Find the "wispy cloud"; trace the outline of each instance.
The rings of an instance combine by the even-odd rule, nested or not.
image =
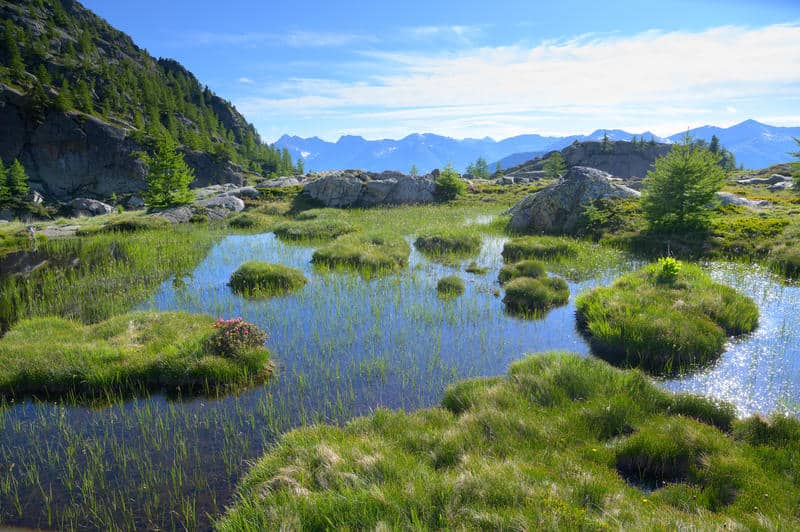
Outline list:
[[[282,85],[280,91],[243,99],[238,104],[247,112],[275,117],[300,110],[309,115],[320,113],[348,115],[367,121],[402,121],[413,132],[422,114],[439,119],[435,125],[442,130],[463,128],[465,124],[512,123],[515,116],[527,120],[526,128],[556,126],[556,122],[593,116],[607,128],[625,124],[640,124],[646,128],[695,126],[715,113],[731,115],[727,107],[746,110],[747,101],[766,100],[775,101],[797,97],[800,86],[800,24],[786,24],[755,28],[724,26],[697,32],[672,32],[650,31],[631,36],[591,35],[540,44],[469,48],[456,53],[436,54],[404,51],[364,53],[386,74],[346,82],[332,79],[296,79]]]
[[[240,77],[239,79],[238,77],[238,82],[242,84],[250,85],[256,83],[251,78],[245,77]]]

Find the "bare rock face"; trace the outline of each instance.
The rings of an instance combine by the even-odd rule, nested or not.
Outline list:
[[[114,211],[113,207],[107,204],[97,200],[86,198],[75,198],[70,204],[73,210],[73,216],[95,216],[108,214]]]
[[[329,207],[370,207],[380,205],[391,205],[429,203],[434,201],[435,184],[433,175],[411,176],[396,172],[371,173],[354,170],[346,170],[327,173],[321,177],[306,184],[303,190],[305,194]]]
[[[752,185],[757,185],[761,184],[772,185],[792,181],[791,177],[778,174],[772,174],[771,176],[763,178],[753,177],[754,178],[741,179],[737,181],[739,184]]]
[[[638,197],[640,193],[615,181],[609,173],[593,168],[576,166],[569,169],[565,177],[560,181],[526,197],[506,212],[511,215],[510,227],[516,231],[530,233],[545,233],[550,234],[575,233],[585,206],[598,199],[615,197],[619,198]]]
[[[146,188],[145,174],[146,168],[136,155],[143,149],[131,136],[131,131],[123,125],[108,123],[98,118],[77,112],[48,112],[43,121],[34,120],[29,114],[26,96],[0,83],[0,158],[7,162],[18,158],[28,174],[31,187],[49,199],[67,201],[77,197],[108,197],[112,194],[120,195],[136,193]],[[243,186],[245,178],[241,168],[229,162],[220,160],[205,152],[185,150],[184,157],[188,165],[194,169],[196,179],[192,186],[199,187],[217,183],[232,183]]]
[[[568,167],[579,166],[594,168],[607,172],[614,176],[628,180],[636,178],[645,178],[657,158],[667,154],[671,148],[671,144],[637,145],[630,142],[610,142],[605,148],[601,142],[577,142],[561,150],[563,156]],[[552,152],[507,170],[503,173],[510,177],[542,177],[539,172],[543,170],[545,162]]]

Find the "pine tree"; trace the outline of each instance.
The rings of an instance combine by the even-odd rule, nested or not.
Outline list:
[[[800,193],[800,149],[798,151],[789,153],[794,157],[799,160],[792,163],[791,164],[794,169],[793,175],[794,179],[794,183],[793,187],[796,193]],[[800,138],[793,137],[799,148],[800,148]]]
[[[709,146],[709,151],[714,154],[718,154],[720,151],[720,142],[717,136],[716,135],[712,135],[711,140]]]
[[[26,103],[26,106],[30,115],[35,123],[39,124],[44,122],[47,112],[51,105],[51,100],[49,95],[44,89],[44,88],[37,78],[28,92],[28,99]]]
[[[43,86],[48,86],[52,85],[52,80],[49,73],[47,69],[44,65],[40,63],[36,70],[36,75],[38,82]]]
[[[475,177],[483,179],[487,179],[490,177],[489,166],[487,162],[483,157],[479,157],[476,161],[473,168],[473,172],[471,172]]]
[[[498,175],[502,175],[502,166],[500,162],[498,161],[496,164],[495,170],[495,174]]]
[[[0,161],[0,206],[8,205],[11,199],[11,193],[7,181],[7,172],[1,160]]]
[[[88,114],[92,114],[94,110],[90,89],[88,84],[85,80],[81,79],[77,84],[74,95],[75,104],[78,109]]]
[[[644,182],[644,189],[641,202],[643,212],[652,229],[674,233],[706,229],[709,224],[713,202],[725,179],[725,174],[718,164],[718,157],[708,150],[693,143],[690,136],[686,135],[682,143],[674,145],[668,154],[657,159],[653,170],[649,172]]]
[[[28,181],[28,177],[22,164],[16,158],[7,171],[7,185],[12,199],[17,200],[23,200],[29,191]]]
[[[555,150],[548,158],[543,167],[546,177],[553,179],[559,178],[565,174],[567,170],[566,162],[561,152]]]
[[[413,176],[418,176],[419,173],[418,170],[417,166],[414,164],[413,163],[410,169],[410,175]]]
[[[24,79],[26,69],[18,46],[19,34],[18,27],[10,19],[6,19],[3,24],[3,30],[2,49],[5,62],[14,80],[20,81]]]
[[[603,153],[607,153],[611,151],[612,149],[610,140],[607,134],[607,132],[604,132],[604,133],[601,144],[601,150]]]
[[[149,169],[146,178],[148,186],[143,195],[147,207],[165,207],[189,203],[193,197],[188,185],[194,180],[194,172],[186,163],[182,155],[177,150],[177,145],[167,134],[158,139],[156,150],[154,156],[144,156],[143,159]]]
[[[297,161],[296,166],[296,173],[301,175],[305,173],[304,162],[301,156]]]

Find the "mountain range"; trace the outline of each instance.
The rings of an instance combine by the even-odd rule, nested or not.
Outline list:
[[[387,139],[369,140],[359,136],[341,136],[337,142],[329,142],[316,137],[306,138],[284,135],[275,143],[275,147],[288,149],[293,158],[304,158],[306,170],[317,171],[348,168],[357,168],[374,171],[389,170],[408,171],[414,164],[421,173],[442,167],[449,162],[458,170],[462,171],[479,157],[486,159],[493,171],[498,161],[502,168],[509,168],[553,150],[560,150],[576,141],[597,141],[607,134],[610,140],[625,141],[637,137],[668,143],[679,141],[687,132],[682,132],[666,137],[660,137],[648,132],[637,134],[617,129],[595,131],[588,135],[575,135],[562,137],[533,134],[521,135],[498,141],[488,137],[481,139],[468,138],[461,140],[433,134],[413,134],[398,140]],[[760,168],[792,159],[788,152],[798,150],[793,137],[800,137],[800,127],[782,127],[767,125],[751,119],[727,128],[704,126],[687,131],[694,138],[710,141],[713,134],[718,137],[721,144],[735,155],[737,162],[747,168]]]

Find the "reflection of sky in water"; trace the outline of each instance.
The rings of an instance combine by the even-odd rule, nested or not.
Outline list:
[[[297,407],[309,411],[334,401],[344,401],[350,414],[367,412],[377,406],[414,408],[437,403],[446,384],[462,377],[503,374],[510,363],[527,353],[551,350],[568,350],[586,354],[589,348],[574,327],[574,296],[592,286],[609,283],[619,272],[607,271],[600,278],[570,285],[570,305],[550,311],[542,320],[523,320],[507,315],[495,291],[503,239],[487,238],[477,262],[492,269],[485,276],[459,273],[468,283],[465,295],[449,302],[438,299],[434,289],[437,279],[458,270],[428,261],[413,249],[408,269],[401,274],[366,281],[353,274],[315,272],[309,264],[312,248],[284,244],[268,234],[227,237],[215,248],[180,289],[167,282],[144,308],[179,309],[228,317],[239,315],[266,328],[272,335],[269,344],[282,370],[273,385],[292,395]],[[713,265],[711,272],[717,280],[731,285],[755,298],[761,310],[761,326],[755,334],[734,341],[716,364],[695,374],[663,383],[670,389],[703,393],[734,402],[742,414],[771,411],[776,405],[790,405],[800,400],[797,387],[798,311],[793,302],[800,302],[800,289],[781,285],[771,276],[752,266]],[[310,282],[299,294],[267,300],[248,300],[233,294],[225,284],[239,263],[252,259],[279,262],[302,269]],[[296,394],[298,379],[305,388],[303,394]]]
[[[383,406],[411,409],[437,404],[447,384],[464,377],[505,374],[509,364],[528,353],[551,350],[568,350],[588,355],[588,346],[575,329],[574,297],[596,284],[607,284],[624,271],[637,266],[632,262],[601,272],[597,279],[570,284],[571,304],[548,312],[542,320],[529,321],[505,315],[496,282],[504,239],[490,238],[484,244],[477,264],[491,268],[487,274],[478,276],[430,262],[412,250],[409,267],[401,273],[367,281],[352,273],[315,273],[310,264],[312,248],[284,244],[267,234],[225,237],[183,282],[166,281],[144,308],[201,312],[224,317],[241,316],[264,327],[271,335],[268,345],[278,365],[278,374],[264,385],[225,397],[170,401],[160,396],[130,400],[110,407],[93,409],[24,401],[0,410],[0,452],[5,462],[38,470],[45,485],[51,485],[61,508],[75,507],[64,484],[68,448],[96,448],[103,464],[93,493],[104,507],[111,507],[113,496],[123,496],[138,517],[151,510],[142,496],[139,479],[157,475],[146,491],[156,493],[162,522],[168,527],[180,499],[187,496],[197,503],[193,513],[215,515],[232,500],[233,489],[250,461],[263,453],[279,434],[303,423],[323,421],[341,422]],[[796,412],[800,397],[798,362],[800,351],[800,287],[785,287],[757,267],[716,264],[710,268],[716,280],[730,284],[755,298],[761,310],[761,326],[753,335],[734,341],[716,364],[693,375],[663,382],[667,388],[703,393],[734,402],[743,414],[785,406]],[[295,295],[252,301],[233,294],[226,285],[231,273],[245,260],[264,260],[299,267],[309,278],[308,284]],[[45,526],[43,492],[34,484],[22,484],[22,525]],[[458,273],[468,283],[465,295],[445,302],[436,297],[435,284],[442,275]],[[182,488],[171,488],[169,470],[177,464],[186,477]],[[13,517],[14,500],[0,498],[0,519]],[[182,445],[194,452],[184,456],[178,452]],[[133,459],[121,464],[120,454]],[[77,454],[79,462],[90,455]]]

